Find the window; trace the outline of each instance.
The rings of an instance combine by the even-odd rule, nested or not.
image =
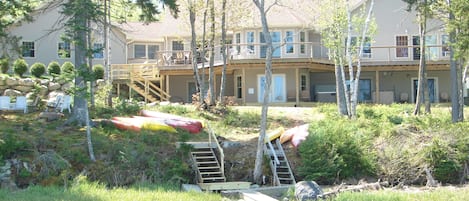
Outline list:
[[[396,48],[396,57],[399,58],[408,57],[408,47],[398,47],[401,46],[408,46],[408,36],[396,36],[396,46],[399,46],[397,47]]]
[[[104,51],[103,44],[101,43],[94,43],[93,46],[93,58],[97,59],[101,59],[104,58]]]
[[[358,93],[358,101],[360,102],[364,102],[369,101],[372,99],[371,92],[371,80],[369,79],[361,79],[359,80]],[[350,80],[347,80],[346,82],[348,89],[350,86]]]
[[[236,33],[236,45],[237,43],[236,50],[237,54],[240,54],[240,45],[239,45],[241,42],[241,34],[240,33]]]
[[[156,59],[156,54],[158,50],[159,52],[159,46],[157,45],[148,45],[148,58],[151,59]]]
[[[134,58],[145,58],[146,56],[146,49],[145,45],[136,45],[138,44],[134,45]]]
[[[71,57],[71,53],[70,44],[69,42],[59,42],[58,45],[58,58],[69,58]]]
[[[25,41],[23,42],[22,43],[22,56],[25,57],[35,57],[35,46],[34,42]]]
[[[413,49],[413,59],[415,60],[419,60],[420,58],[420,36],[413,36],[412,39],[412,45],[415,46],[411,49]]]
[[[305,47],[306,37],[305,32],[301,31],[303,32],[300,32],[300,44],[301,42],[300,47],[300,52],[301,54],[305,54]]]
[[[437,39],[436,35],[428,35],[426,36],[425,37],[425,42],[427,47],[425,55],[426,55],[426,59],[433,60],[437,59],[438,55],[438,47],[436,47],[437,43]]]
[[[447,35],[443,35],[441,36],[442,52],[442,56],[444,57],[448,57],[450,52],[449,43],[449,36]]]
[[[184,43],[183,45],[182,41],[172,41],[172,50],[175,51],[183,51],[184,49]]]
[[[272,57],[275,58],[280,58],[281,54],[281,50],[280,52],[281,46],[281,32],[272,31],[270,32],[271,36],[273,48],[272,51]],[[260,56],[262,58],[266,58],[267,49],[267,45],[261,45],[261,49]],[[264,43],[266,42],[264,36],[262,32],[260,32],[260,43]]]
[[[363,58],[371,58],[372,53],[371,48],[371,38],[369,37],[365,37],[365,40],[363,44],[362,57]],[[352,37],[351,38],[351,46],[355,48],[358,50],[360,44],[356,42],[362,37],[358,37],[354,36]],[[354,52],[356,52],[355,50]]]
[[[307,82],[306,75],[302,74],[304,75],[301,75],[300,80],[300,85],[301,91],[303,91],[307,90]]]
[[[293,36],[294,35],[292,31],[287,31],[286,34],[285,43],[286,41],[286,53],[294,53]]]
[[[249,44],[253,44],[254,42],[254,32],[247,32],[246,35],[246,40],[248,41],[245,41]],[[247,48],[248,54],[254,54],[254,45],[248,45]]]
[[[242,88],[242,78],[241,76],[237,76],[236,79],[236,89],[237,93],[236,96],[239,100],[240,99],[243,97]]]

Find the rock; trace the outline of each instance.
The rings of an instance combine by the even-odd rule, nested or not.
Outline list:
[[[34,83],[33,79],[29,78],[25,78],[23,79],[19,79],[18,84],[19,85],[26,86],[30,86],[30,87],[34,86],[35,82]]]
[[[239,142],[224,141],[221,143],[223,148],[232,148],[241,147],[241,143]]]
[[[50,82],[48,79],[40,79],[38,80],[40,85],[48,86]]]
[[[48,88],[44,85],[39,86],[40,90],[39,91],[39,95],[42,96],[46,96],[48,92]]]
[[[22,92],[17,90],[11,89],[6,89],[3,94],[5,96],[14,96],[12,97],[21,96],[22,94]]]
[[[49,83],[48,87],[49,91],[54,91],[61,88],[61,85],[58,83],[53,82],[49,82]]]
[[[66,91],[70,90],[73,86],[73,83],[69,82],[68,82],[64,84],[63,84],[61,88],[62,91]]]
[[[30,86],[19,85],[15,86],[12,88],[21,92],[28,92],[32,91],[33,87],[31,86]]]
[[[14,86],[18,85],[18,80],[16,78],[12,77],[7,77],[5,81],[6,85],[9,86]]]
[[[63,113],[53,112],[41,112],[38,117],[38,118],[42,119],[46,119],[48,121],[52,121],[57,120],[63,117],[64,115]]]
[[[323,193],[322,189],[320,187],[316,182],[312,181],[300,181],[302,182],[298,182],[295,186],[295,197],[300,201],[313,200],[317,200],[319,195],[322,195]]]

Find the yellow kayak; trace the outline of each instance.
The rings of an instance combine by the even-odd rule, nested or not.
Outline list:
[[[280,137],[284,132],[284,128],[282,127],[280,127],[276,129],[267,133],[265,139],[265,141],[266,143]]]
[[[150,121],[144,121],[144,123],[142,125],[142,129],[154,131],[165,131],[173,133],[175,133],[177,132],[176,129],[166,124],[158,122]]]

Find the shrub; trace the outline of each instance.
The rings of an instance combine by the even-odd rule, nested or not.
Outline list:
[[[2,58],[1,57],[0,62],[1,73],[6,74],[9,69],[9,62],[8,58]]]
[[[50,62],[47,68],[48,74],[54,77],[58,76],[59,74],[60,76],[61,70],[60,64],[56,61],[51,61],[53,62]]]
[[[28,66],[27,62],[23,59],[18,59],[14,62],[13,67],[14,73],[21,77],[22,77],[25,72],[27,72],[28,68]]]
[[[39,62],[37,62],[33,64],[30,69],[30,73],[34,76],[38,78],[40,78],[45,72],[46,68],[44,64]]]
[[[65,74],[73,74],[75,70],[74,64],[70,62],[64,62],[61,67],[61,72]]]
[[[103,79],[104,77],[104,69],[103,65],[99,64],[93,66],[93,72],[96,80],[97,79]]]
[[[222,121],[224,125],[230,126],[241,127],[252,127],[256,126],[260,124],[261,117],[258,113],[250,112],[239,113],[238,110],[236,110],[228,109]]]

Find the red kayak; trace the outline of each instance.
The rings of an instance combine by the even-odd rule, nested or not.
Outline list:
[[[142,129],[146,130],[157,131],[165,131],[173,133],[177,132],[174,127],[168,125],[163,122],[159,121],[155,121],[150,119],[132,118],[124,117],[113,117],[111,120],[116,127],[117,128],[123,130],[129,130],[138,132],[142,130]]]
[[[167,119],[158,117],[138,116],[134,116],[134,118],[141,119],[145,121],[156,122],[158,122],[166,124],[174,128],[180,128],[194,134],[198,133],[201,131],[201,127],[197,124],[192,123],[187,121],[183,121],[176,119]]]
[[[294,145],[292,146],[298,147],[302,141],[304,141],[309,134],[308,130],[309,126],[309,124],[305,124],[300,126],[299,126],[292,129],[292,132],[294,132],[293,136],[291,138],[291,143]]]
[[[144,110],[142,110],[141,113],[142,116],[159,118],[161,119],[179,121],[186,122],[186,123],[195,127],[198,127],[200,131],[203,127],[201,121],[194,119],[180,116],[171,114],[154,111]]]

